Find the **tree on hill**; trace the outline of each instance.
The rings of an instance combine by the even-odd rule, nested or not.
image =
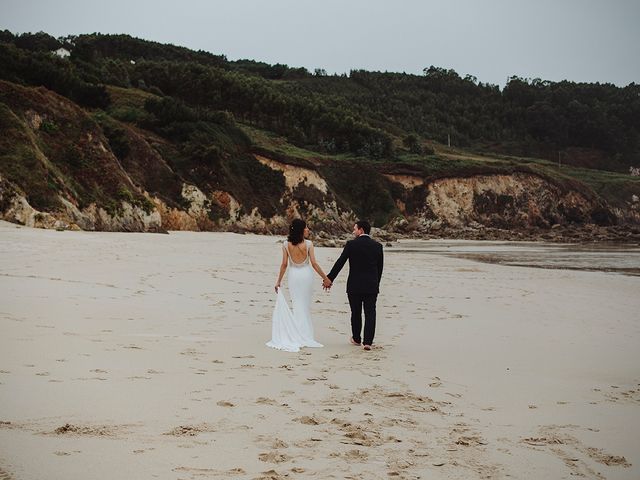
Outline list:
[[[503,89],[480,82],[472,75],[461,76],[455,70],[432,66],[425,68],[422,75],[354,70],[347,75],[328,75],[322,70],[311,73],[305,69],[248,60],[229,61],[223,56],[139,39],[126,35],[83,35],[57,40],[43,32],[16,36],[5,30],[0,33],[0,78],[29,85],[42,85],[92,108],[108,104],[103,85],[140,88],[183,101],[190,106],[230,112],[240,121],[284,136],[294,145],[326,153],[343,153],[390,160],[394,158],[393,144],[403,144],[408,151],[418,153],[417,138],[446,143],[449,137],[455,146],[556,159],[559,151],[566,153],[566,161],[571,161],[573,153],[581,149],[601,159],[593,165],[622,172],[640,163],[640,86],[634,83],[622,88],[610,84],[559,82],[511,77]],[[48,52],[61,42],[73,52],[69,61],[53,58]]]

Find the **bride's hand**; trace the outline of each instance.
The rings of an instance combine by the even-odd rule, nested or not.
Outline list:
[[[279,283],[275,285],[274,290],[275,288],[275,293],[278,293],[279,287],[280,289],[280,285]]]

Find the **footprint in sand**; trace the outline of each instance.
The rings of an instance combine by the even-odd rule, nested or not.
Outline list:
[[[200,429],[196,427],[192,426],[179,426],[174,428],[168,432],[164,433],[164,435],[179,436],[195,436],[200,433]]]
[[[106,437],[114,436],[118,430],[117,426],[100,425],[96,426],[85,426],[66,423],[66,424],[55,429],[52,433],[58,435],[70,435],[68,434],[87,436],[108,436]]]
[[[13,480],[13,478],[8,472],[1,468],[0,469],[0,480]]]
[[[306,425],[318,425],[324,423],[326,423],[326,420],[321,417],[314,415],[312,416],[305,416],[296,418],[293,420]]]
[[[369,455],[365,452],[358,449],[353,449],[355,450],[350,450],[344,453],[343,455],[346,459],[354,461],[360,461],[362,462],[367,460]],[[329,455],[332,456],[340,456],[340,454],[339,453],[333,454],[333,453]]]
[[[432,377],[433,382],[429,383],[429,387],[436,388],[441,386],[442,384],[441,380],[440,378],[436,376],[437,377]]]
[[[285,442],[279,439],[275,438],[272,443],[270,447],[274,450],[285,448],[288,448],[288,444]]]
[[[369,428],[365,429],[356,425],[348,424],[345,426],[340,428],[344,433],[344,437],[348,438],[347,442],[356,445],[368,447],[377,446],[381,445],[383,443],[378,432]]]
[[[472,446],[485,445],[488,443],[478,436],[460,436],[455,442],[456,445],[465,446]]]
[[[256,477],[252,480],[282,480],[289,476],[286,473],[284,476],[279,474],[274,470],[267,470],[269,471],[262,472],[262,476]]]
[[[179,437],[194,437],[201,433],[214,432],[216,431],[216,428],[209,424],[205,423],[202,423],[197,425],[180,425],[163,434],[164,435],[174,436]],[[203,443],[195,442],[202,445],[207,443]],[[146,450],[151,450],[154,448],[149,448]]]
[[[276,463],[276,464],[285,462],[290,461],[291,457],[276,450],[275,451],[263,453],[259,454],[259,460],[270,463]]]
[[[541,436],[524,438],[520,442],[536,447],[547,447],[569,467],[573,474],[580,476],[592,476],[595,472],[583,461],[576,457],[575,453],[582,453],[598,463],[609,466],[616,466],[627,468],[631,466],[624,456],[618,456],[607,453],[600,449],[584,445],[579,439],[572,435],[562,432],[563,427],[557,426],[548,426],[540,429]]]

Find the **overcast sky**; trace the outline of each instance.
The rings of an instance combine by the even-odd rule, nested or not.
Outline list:
[[[230,59],[248,58],[267,62],[326,69],[330,73],[359,69],[419,73],[430,65],[455,69],[460,75],[472,74],[480,81],[503,85],[511,75],[557,81],[610,82],[621,86],[640,81],[640,0],[243,0],[67,0],[60,2],[45,0],[0,0],[0,29],[7,29],[15,33],[44,31],[56,36],[94,32],[125,33],[141,38],[224,54]]]

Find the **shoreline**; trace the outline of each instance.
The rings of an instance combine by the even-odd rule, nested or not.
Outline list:
[[[482,263],[516,267],[537,268],[557,270],[586,271],[612,273],[634,276],[640,276],[640,246],[635,244],[605,243],[572,244],[566,243],[452,240],[400,240],[386,251],[393,253],[421,252],[427,254],[443,255]]]
[[[490,241],[534,242],[566,243],[577,244],[606,243],[635,244],[640,245],[640,224],[627,224],[607,226],[599,226],[594,224],[574,225],[554,225],[548,228],[535,227],[504,229],[475,224],[473,227],[467,225],[455,227],[441,225],[428,227],[417,227],[413,229],[407,224],[388,229],[373,227],[374,235],[382,241],[389,242],[401,239],[426,240],[467,240]],[[286,228],[280,231],[266,227],[261,229],[231,228],[224,230],[173,230],[155,229],[151,231],[113,231],[121,233],[145,233],[166,234],[178,232],[221,233],[252,234],[270,236],[286,236]],[[350,226],[347,225],[341,233],[335,234],[318,228],[315,236],[316,244],[320,246],[336,246],[350,238]],[[101,232],[101,230],[90,230],[70,229],[63,226],[56,227],[30,226],[5,220],[0,221],[21,227],[60,231],[85,231]]]

